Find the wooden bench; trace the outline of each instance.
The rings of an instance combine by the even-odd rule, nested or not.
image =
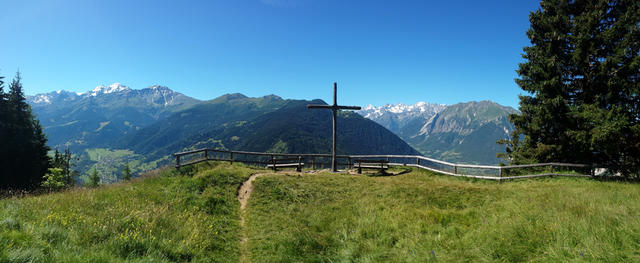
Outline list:
[[[299,157],[298,158],[294,158],[274,159],[270,159],[266,167],[269,168],[273,169],[273,171],[277,171],[277,168],[294,167],[296,167],[296,172],[301,172],[302,168],[303,165],[304,167],[303,159],[305,158]]]
[[[358,169],[358,174],[361,174],[363,168],[368,169],[374,169],[383,170],[383,171],[389,168],[389,161],[387,160],[373,160],[357,159],[355,160],[354,161],[354,167]]]

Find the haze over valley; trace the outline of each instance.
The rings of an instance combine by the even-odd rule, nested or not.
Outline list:
[[[83,174],[94,168],[100,171],[105,181],[118,181],[122,163],[131,163],[135,172],[152,169],[170,163],[172,153],[199,148],[272,152],[281,153],[330,153],[330,113],[306,110],[305,105],[326,102],[319,100],[311,101],[284,99],[276,95],[251,98],[238,93],[224,95],[211,100],[201,101],[159,85],[136,90],[122,84],[116,83],[107,86],[100,86],[82,93],[70,92],[62,90],[30,96],[26,99],[43,126],[52,149],[69,149],[78,156],[78,168]],[[414,105],[385,105],[377,107],[368,105],[356,114],[352,112],[340,112],[339,154],[422,154],[428,157],[454,162],[485,164],[498,164],[495,153],[504,149],[495,142],[508,137],[512,128],[506,116],[517,111],[488,101],[448,105],[420,102]]]

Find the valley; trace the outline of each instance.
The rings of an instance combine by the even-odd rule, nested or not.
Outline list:
[[[37,117],[49,119],[42,124],[49,137],[49,145],[53,148],[64,149],[68,147],[77,157],[76,168],[85,175],[94,168],[99,172],[104,182],[114,182],[118,180],[125,163],[129,164],[134,172],[140,172],[170,164],[171,153],[200,148],[286,153],[330,153],[330,129],[331,121],[329,112],[306,110],[306,104],[326,104],[321,100],[291,100],[272,95],[252,98],[239,94],[226,94],[210,101],[197,101],[167,88],[153,87],[141,90],[133,90],[120,84],[113,84],[108,87],[100,86],[90,92],[79,94],[60,91],[28,97]],[[418,152],[397,136],[380,125],[355,113],[342,111],[339,115],[339,154],[418,154]],[[86,176],[79,178],[80,183],[87,180]],[[56,124],[67,120],[66,125]]]
[[[70,149],[76,156],[76,169],[85,174],[94,168],[99,171],[104,182],[117,182],[124,163],[129,164],[135,173],[169,165],[171,153],[201,148],[283,153],[330,153],[330,113],[305,110],[306,104],[326,104],[320,100],[309,101],[284,99],[275,95],[251,98],[238,93],[224,95],[208,101],[199,101],[160,85],[138,90],[117,83],[107,86],[99,86],[92,90],[82,93],[59,91],[31,96],[27,98],[49,139],[48,143],[52,149]],[[505,148],[495,143],[498,139],[508,138],[513,129],[507,116],[518,111],[489,101],[481,101],[448,105],[427,103],[387,105],[376,107],[369,105],[357,113],[343,111],[339,115],[339,154],[420,154],[445,161],[476,164],[496,164],[501,161],[494,156]],[[88,179],[82,176],[80,183]]]
[[[509,114],[517,114],[518,111],[510,107],[506,107],[490,101],[460,103],[451,105],[435,104],[420,102],[413,105],[396,104],[396,105],[389,104],[378,107],[370,105],[358,113],[377,122],[393,132],[425,156],[449,162],[475,164],[495,165],[503,161],[496,157],[497,153],[505,151],[505,147],[496,143],[500,139],[509,139],[513,130],[513,126],[508,119]]]

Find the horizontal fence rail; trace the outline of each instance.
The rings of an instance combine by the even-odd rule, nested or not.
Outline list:
[[[415,155],[336,155],[339,167],[350,169],[354,167],[354,161],[362,162],[364,160],[383,161],[390,166],[403,166],[414,167],[453,176],[494,180],[507,180],[528,178],[557,176],[580,177],[590,177],[594,175],[595,168],[590,165],[565,163],[545,163],[521,165],[496,166],[486,165],[457,164]],[[263,165],[271,169],[290,167],[296,167],[299,171],[300,167],[308,167],[314,170],[331,166],[331,154],[307,154],[273,153],[219,150],[215,149],[199,149],[172,154],[176,159],[176,168],[207,161],[215,161],[238,162],[253,165]],[[282,162],[291,161],[288,163]]]

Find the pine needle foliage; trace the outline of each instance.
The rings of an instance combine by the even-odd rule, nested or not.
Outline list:
[[[96,168],[93,169],[90,176],[89,177],[89,182],[88,186],[92,187],[96,187],[99,186],[100,182],[100,176]]]
[[[132,177],[131,171],[130,167],[128,163],[125,163],[123,170],[122,180],[130,180]]]
[[[637,176],[640,169],[640,102],[638,81],[640,77],[640,2],[628,0],[589,1],[553,0],[542,0],[540,9],[530,14],[530,29],[526,33],[532,44],[524,48],[524,62],[519,64],[517,84],[528,94],[520,96],[520,114],[511,114],[510,119],[516,128],[511,140],[499,142],[508,145],[506,158],[515,163],[540,162],[565,162],[595,164],[629,176]]]
[[[21,74],[18,72],[10,84],[8,93],[4,93],[4,83],[0,80],[0,137],[2,141],[0,145],[0,188],[35,188],[39,186],[43,180],[43,178],[49,167],[50,159],[47,155],[49,148],[46,144],[47,139],[39,122],[33,114],[30,107],[27,103],[24,95]]]

